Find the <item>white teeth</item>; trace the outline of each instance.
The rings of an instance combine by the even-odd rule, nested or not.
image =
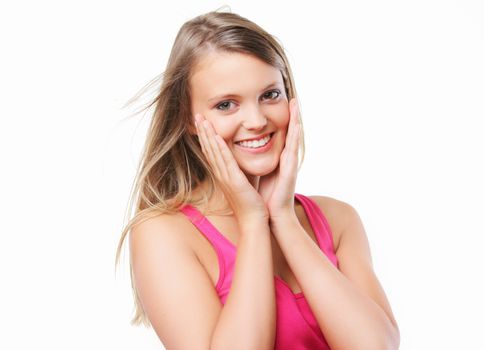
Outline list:
[[[269,142],[271,136],[269,135],[265,137],[259,140],[253,141],[247,141],[235,142],[239,145],[249,148],[258,148],[263,146]]]

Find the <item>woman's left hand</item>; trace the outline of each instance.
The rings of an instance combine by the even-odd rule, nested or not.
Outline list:
[[[295,214],[294,209],[294,196],[297,173],[300,133],[299,112],[296,99],[294,98],[289,102],[290,118],[286,135],[285,146],[281,154],[278,167],[271,173],[260,178],[258,191],[264,199],[268,208],[271,222],[280,218]]]

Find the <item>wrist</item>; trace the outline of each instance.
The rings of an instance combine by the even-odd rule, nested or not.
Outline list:
[[[299,220],[294,210],[290,211],[288,211],[279,213],[276,215],[271,215],[270,220],[270,225],[272,230],[275,231],[296,225],[300,225]]]
[[[258,216],[255,216],[251,217],[241,217],[237,219],[239,227],[244,230],[250,230],[259,229],[265,227],[269,227],[269,219],[268,217]]]

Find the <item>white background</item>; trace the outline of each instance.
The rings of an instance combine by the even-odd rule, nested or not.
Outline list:
[[[482,255],[484,178],[483,154],[484,82],[484,7],[481,1],[412,1],[298,1],[296,5],[260,1],[228,2],[233,11],[256,22],[279,39],[287,50],[300,98],[307,145],[306,158],[298,178],[297,193],[331,196],[349,203],[358,210],[367,231],[376,272],[388,296],[401,330],[401,349],[483,349],[483,259]],[[0,104],[1,200],[0,288],[0,349],[156,349],[161,347],[153,331],[129,326],[133,308],[129,282],[127,249],[117,276],[114,269],[114,255],[149,115],[122,120],[134,109],[121,109],[122,105],[150,80],[163,71],[178,28],[187,20],[226,4],[218,1],[183,1],[169,2],[139,0],[135,1],[18,1],[0,5]]]

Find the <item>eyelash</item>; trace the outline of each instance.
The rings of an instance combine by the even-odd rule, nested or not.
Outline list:
[[[281,96],[281,94],[280,90],[270,90],[263,94],[262,96],[266,96],[268,94],[277,93],[278,95],[274,98],[271,99],[274,100],[275,100]],[[224,101],[220,103],[215,107],[215,108],[222,111],[226,111],[228,109],[220,109],[219,107],[227,103],[231,103],[231,101]]]

